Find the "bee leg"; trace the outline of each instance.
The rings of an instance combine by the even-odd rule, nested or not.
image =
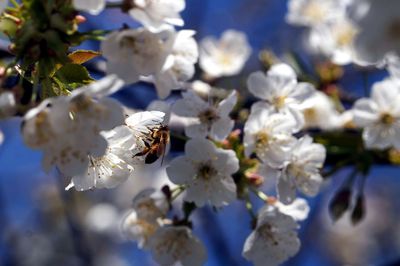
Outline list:
[[[159,158],[156,153],[148,153],[148,154],[145,159],[145,164],[151,164],[155,162]]]
[[[132,158],[139,156],[142,156],[146,154],[151,150],[151,146],[148,142],[144,142],[145,146],[146,146],[143,150],[143,151],[137,153],[132,156]]]

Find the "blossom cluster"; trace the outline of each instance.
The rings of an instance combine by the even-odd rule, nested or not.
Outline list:
[[[353,63],[360,65],[383,64],[386,60],[399,52],[398,33],[394,30],[398,25],[398,14],[395,10],[399,3],[396,1],[390,0],[382,2],[378,2],[371,0],[364,1],[360,0],[342,0],[338,1],[332,0],[325,1],[315,0],[290,0],[288,4],[288,12],[286,18],[287,22],[294,25],[303,26],[309,29],[307,35],[307,44],[312,52],[325,56],[337,64],[343,65]]]
[[[67,42],[60,41],[54,48],[50,44],[36,54],[28,52],[20,64],[11,65],[9,71],[31,82],[34,92],[29,106],[19,107],[15,92],[0,93],[0,120],[17,114],[22,115],[21,132],[26,145],[43,153],[42,166],[47,173],[54,168],[70,180],[65,189],[81,191],[100,189],[112,189],[127,181],[138,168],[157,162],[162,166],[174,139],[185,140],[184,151],[172,159],[166,158],[166,173],[170,182],[161,189],[145,189],[133,198],[132,207],[122,221],[121,229],[127,239],[137,242],[139,248],[150,251],[155,261],[161,265],[203,265],[207,259],[206,247],[193,232],[192,213],[198,208],[210,206],[216,210],[224,208],[236,200],[244,202],[254,225],[243,245],[242,255],[256,265],[279,265],[295,255],[301,246],[297,231],[309,212],[307,201],[298,197],[298,192],[305,196],[316,196],[324,183],[322,171],[329,152],[327,141],[321,140],[321,133],[342,132],[349,128],[360,133],[361,148],[367,152],[373,151],[400,150],[400,61],[398,57],[398,38],[394,23],[397,16],[389,15],[375,26],[377,37],[367,32],[376,13],[387,11],[387,6],[399,4],[393,0],[384,0],[388,5],[377,5],[377,1],[289,0],[286,21],[291,24],[308,27],[308,44],[313,51],[322,54],[338,65],[353,63],[387,68],[389,77],[373,84],[370,98],[357,99],[351,108],[345,109],[338,97],[316,82],[305,79],[301,69],[288,62],[278,60],[247,76],[245,90],[218,88],[215,81],[241,74],[252,52],[249,41],[244,33],[233,29],[227,30],[219,38],[207,37],[197,43],[194,30],[175,29],[185,25],[180,13],[185,9],[185,0],[130,0],[121,2],[121,9],[142,26],[135,28],[124,27],[106,34],[100,43],[100,51],[79,51],[67,54],[53,53],[78,37],[72,34]],[[174,91],[180,91],[179,97],[151,104],[147,111],[129,110],[112,97],[113,93],[138,82],[153,84],[159,98],[164,100]],[[97,16],[109,3],[104,0],[73,0],[65,10],[83,11]],[[106,63],[106,76],[95,82],[81,64],[101,54]],[[183,215],[171,214],[180,202],[183,207]],[[263,183],[273,180],[276,190],[267,190]],[[69,19],[72,29],[80,23],[82,18]],[[53,19],[45,26],[51,29],[60,26]],[[11,16],[18,8],[8,10],[6,5],[0,8]],[[263,206],[255,211],[254,200],[261,200]],[[194,80],[197,61],[202,74]],[[11,40],[15,39],[22,30],[18,30],[15,36],[8,32]],[[45,62],[51,62],[49,69],[42,67]],[[5,139],[0,130],[0,146]],[[62,34],[68,35],[71,29],[63,29]],[[25,25],[23,19],[13,26]]]

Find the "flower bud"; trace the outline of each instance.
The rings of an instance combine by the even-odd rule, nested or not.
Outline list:
[[[337,193],[335,195],[331,201],[329,205],[329,211],[331,218],[335,221],[337,221],[344,213],[349,208],[351,196],[351,189],[347,187],[346,187],[342,189]]]
[[[4,17],[0,19],[0,31],[7,35],[10,38],[14,38],[18,28],[18,22],[14,20],[10,19],[6,17]]]
[[[357,196],[356,202],[354,208],[351,215],[351,220],[353,225],[356,225],[364,218],[365,214],[365,200],[363,195],[361,194]]]

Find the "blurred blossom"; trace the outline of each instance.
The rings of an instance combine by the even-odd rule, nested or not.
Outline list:
[[[167,173],[171,181],[176,184],[185,185],[186,189],[185,200],[189,202],[193,202],[200,207],[208,203],[216,207],[221,207],[230,203],[236,198],[236,185],[231,175],[239,170],[239,162],[233,150],[226,150],[218,148],[210,141],[205,139],[190,139],[185,146],[185,155],[174,159],[167,168]]]
[[[358,126],[363,128],[363,139],[367,148],[371,148],[384,149],[392,147],[400,150],[400,81],[392,78],[389,78],[375,83],[372,88],[371,98],[364,98],[357,100],[353,107],[354,123]]]
[[[143,24],[147,28],[152,31],[158,31],[166,27],[167,24],[178,26],[183,26],[184,22],[179,13],[185,9],[185,0],[128,0],[129,6],[130,4],[132,8],[129,10],[129,14],[136,20]]]
[[[349,16],[350,12],[350,5],[354,0],[329,0],[325,1],[319,0],[290,0],[288,6],[289,10],[286,18],[287,22],[293,25],[299,25],[308,27],[308,32],[307,45],[311,52],[324,55],[330,59],[335,63],[341,65],[347,64],[353,62],[353,41],[358,31],[357,27]]]
[[[323,230],[314,241],[317,241],[317,245],[324,245],[329,256],[334,263],[342,265],[372,265],[374,261],[379,261],[387,256],[388,250],[381,249],[384,241],[389,245],[394,245],[397,237],[391,232],[397,232],[396,228],[397,214],[391,210],[395,207],[392,201],[387,201],[390,197],[395,195],[394,191],[389,191],[384,187],[381,196],[370,191],[366,199],[366,210],[367,214],[363,220],[355,227],[351,222],[350,213],[346,213],[341,219],[333,224],[326,212],[321,212],[319,224],[312,224],[313,227],[319,227]],[[385,194],[384,198],[380,197]]]
[[[247,259],[253,262],[255,266],[279,265],[297,253],[300,248],[300,240],[298,239],[296,231],[299,227],[293,218],[283,213],[277,208],[272,206],[266,205],[259,212],[257,219],[257,224],[255,229],[246,240],[243,249],[243,256]]]
[[[16,111],[16,103],[15,98],[13,93],[9,92],[3,92],[1,93],[0,94],[0,119],[2,119],[10,117],[14,115]]]
[[[389,73],[391,77],[395,78],[400,79],[400,59],[398,56],[391,54],[393,55],[388,55],[386,58],[386,66]]]
[[[288,5],[288,12],[286,16],[286,21],[291,24],[312,27],[319,26],[323,23],[330,22],[335,20],[344,16],[345,12],[345,8],[349,0],[289,0]]]
[[[342,18],[339,20],[337,20],[314,27],[310,30],[308,38],[309,47],[312,51],[317,53],[322,54],[331,59],[333,63],[341,65],[350,64],[353,60],[353,42],[355,37],[357,33],[357,28],[352,21],[346,18]]]
[[[166,226],[158,229],[150,241],[149,246],[155,261],[161,265],[171,265],[194,266],[201,266],[206,262],[207,256],[205,248],[198,238],[194,236],[189,228],[184,226]]]
[[[380,1],[370,0],[359,1],[354,1],[355,18],[354,19],[361,32],[356,37],[354,46],[357,61],[361,64],[375,64],[383,61],[385,56],[389,53],[396,53],[398,56],[400,52],[400,14],[398,10],[400,7],[400,2],[396,0],[384,0]]]
[[[306,219],[307,219],[310,209],[310,208],[306,200],[302,198],[296,198],[291,204],[287,205],[281,203],[281,202],[277,201],[274,205],[279,211],[280,212],[291,217],[296,221],[302,221]]]
[[[171,111],[172,107],[171,104],[165,101],[161,100],[154,100],[148,105],[146,109],[149,111],[159,111],[165,114],[162,122],[163,124],[168,125],[170,121],[171,117]]]
[[[116,266],[128,266],[130,265],[128,261],[121,257],[115,254],[105,253],[107,254],[100,254],[95,257],[94,265],[97,266],[111,266],[109,265]]]
[[[106,3],[106,0],[73,0],[73,4],[76,9],[87,12],[93,15],[96,15],[100,13],[104,8]]]
[[[151,189],[143,189],[133,200],[133,204],[132,209],[128,215],[122,220],[122,231],[128,239],[136,241],[140,248],[148,248],[149,241],[153,236],[156,231],[162,224],[161,219],[164,219],[169,209],[169,205],[166,197],[162,192]]]
[[[134,209],[122,220],[122,232],[127,239],[137,242],[138,247],[142,249],[148,249],[149,241],[161,224],[156,220],[147,220],[138,216],[138,214]]]
[[[159,218],[163,218],[167,213],[169,209],[169,205],[168,201],[166,197],[160,190],[156,190],[151,188],[152,189],[144,189],[134,197],[133,202],[133,206],[138,216],[147,220],[151,220],[155,221]]]
[[[208,99],[209,95],[211,95],[211,93],[212,87],[207,83],[200,80],[196,80],[191,83],[191,89],[198,95],[202,98],[204,99]]]
[[[119,213],[117,209],[114,205],[105,203],[100,203],[102,204],[97,204],[91,207],[88,211],[85,218],[85,223],[88,228],[93,231],[98,233],[107,234],[114,234],[118,232],[119,226],[118,222],[119,220]]]
[[[212,37],[207,37],[200,42],[200,67],[210,78],[218,78],[224,76],[230,76],[238,74],[243,68],[251,53],[251,47],[249,44],[245,33],[234,30],[227,30],[222,35],[220,41]]]
[[[305,120],[305,124],[304,128],[318,128],[326,130],[334,129],[341,126],[340,117],[340,113],[337,111],[333,100],[324,93],[317,90],[313,95],[305,100],[301,105],[301,109],[303,113]]]

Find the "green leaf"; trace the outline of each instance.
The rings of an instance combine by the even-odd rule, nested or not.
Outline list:
[[[84,85],[91,83],[93,80],[88,71],[84,66],[77,64],[67,64],[63,66],[53,75],[61,82],[65,84],[69,87],[73,89],[78,87]]]

